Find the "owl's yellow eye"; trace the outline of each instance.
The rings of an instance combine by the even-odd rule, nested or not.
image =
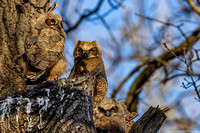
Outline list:
[[[97,49],[96,48],[92,48],[88,51],[92,54],[96,54]]]
[[[55,25],[55,20],[53,19],[47,19],[46,22],[46,24],[50,26],[51,25]]]
[[[113,112],[116,110],[113,108],[110,110]]]
[[[113,112],[117,112],[118,108],[117,106],[113,107],[112,107],[110,111]]]

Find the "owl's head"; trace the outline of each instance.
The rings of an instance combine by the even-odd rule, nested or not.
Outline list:
[[[61,30],[64,34],[63,24],[61,15],[57,14],[54,14],[50,12],[46,13],[42,16],[39,18],[38,19],[36,23],[36,28],[40,29],[47,28],[51,28],[60,32]]]
[[[120,116],[118,117],[123,116],[124,116],[124,113],[123,108],[120,103],[119,103],[114,99],[103,99],[97,106],[95,111],[97,119],[98,118],[105,117]]]
[[[86,59],[97,58],[99,57],[99,59],[102,55],[101,49],[96,42],[97,41],[78,41],[78,42],[75,47],[73,54],[74,58],[82,58]]]

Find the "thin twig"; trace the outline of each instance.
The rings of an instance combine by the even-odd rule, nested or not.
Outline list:
[[[72,26],[70,27],[66,30],[64,31],[67,33],[68,33],[73,30],[77,28],[79,26],[83,19],[84,19],[94,14],[95,13],[96,13],[100,10],[100,6],[101,7],[104,0],[100,0],[95,9],[94,9],[86,14],[81,15],[81,16],[77,22]]]
[[[140,68],[144,66],[144,64],[145,66],[147,62],[145,62],[141,64],[131,71],[132,72],[128,74],[125,78],[114,90],[111,97],[114,98],[116,96],[117,92],[119,92],[122,87],[126,82],[129,78],[130,79],[131,76],[136,72],[140,70]]]
[[[158,19],[153,18],[146,16],[136,13],[135,12],[136,15],[145,19],[151,20],[157,22],[158,22],[165,25],[175,27],[177,30],[178,28],[178,30],[185,39],[187,40],[187,36],[185,34],[182,30],[181,27],[183,24],[177,25],[167,22],[162,21]]]
[[[105,18],[106,17],[111,14],[114,10],[116,10],[124,5],[122,4],[127,0],[123,0],[119,2],[118,1],[117,5],[110,4],[108,0],[108,2],[111,7],[111,8],[106,11],[106,12],[101,15],[102,16]],[[90,21],[94,21],[98,20],[98,17],[92,17],[94,18],[89,18],[86,20]]]
[[[191,82],[189,81],[185,78],[183,79],[185,80],[187,84],[186,85],[183,81],[182,83],[182,87],[186,89],[187,89],[193,86],[197,95],[198,99],[196,97],[195,99],[200,102],[200,93],[197,86],[197,83],[196,83],[199,79],[199,78],[196,80],[194,80],[193,76],[194,76],[192,68],[192,62],[193,64],[192,58],[193,60],[194,55],[192,51],[193,50],[187,49],[185,48],[187,47],[183,47],[183,56],[184,60],[177,56],[174,52],[175,51],[170,50],[165,43],[163,43],[166,49],[174,55],[175,57],[186,65],[186,70],[181,70],[183,72],[190,77]],[[190,51],[191,55],[190,53],[189,57],[186,58],[186,52],[189,51]],[[180,71],[180,69],[176,69],[178,70]]]

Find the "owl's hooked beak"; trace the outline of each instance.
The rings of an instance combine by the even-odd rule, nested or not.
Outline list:
[[[111,112],[110,111],[106,111],[105,115],[108,117],[112,116],[111,115]]]
[[[89,54],[89,52],[87,51],[83,51],[82,56],[84,57],[82,58],[87,58]]]

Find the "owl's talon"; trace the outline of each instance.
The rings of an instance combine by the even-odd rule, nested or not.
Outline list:
[[[56,76],[50,76],[46,79],[49,81],[54,81],[58,79],[58,77]]]

